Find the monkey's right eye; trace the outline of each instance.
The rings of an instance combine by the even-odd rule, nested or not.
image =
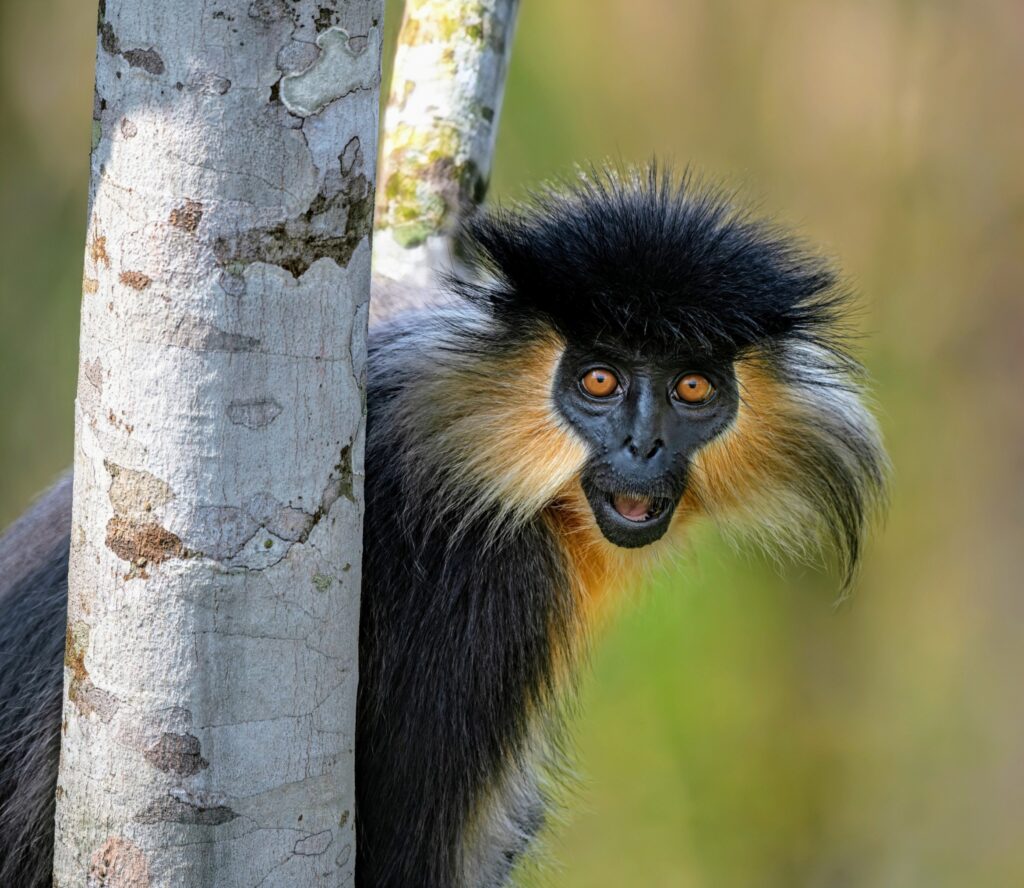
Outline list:
[[[619,389],[619,381],[613,372],[606,368],[596,368],[587,372],[580,380],[580,385],[586,393],[595,398],[606,398],[615,394]]]

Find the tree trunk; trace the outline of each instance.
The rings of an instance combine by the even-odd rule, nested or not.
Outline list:
[[[488,183],[519,0],[407,0],[399,41],[385,123],[374,249],[375,288],[371,314],[376,321],[430,297],[425,285],[434,271],[450,267],[451,237],[461,218],[483,200]]]
[[[63,734],[56,823],[55,885],[251,888],[256,885],[350,885],[355,860],[352,766],[362,514],[365,352],[379,83],[381,0],[226,0],[100,0],[90,200],[82,312]]]

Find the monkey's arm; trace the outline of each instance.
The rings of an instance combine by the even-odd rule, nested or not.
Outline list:
[[[48,888],[51,879],[54,805],[59,751],[72,480],[69,472],[0,537],[0,885]]]

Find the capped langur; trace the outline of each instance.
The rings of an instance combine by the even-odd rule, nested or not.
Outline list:
[[[651,168],[582,174],[573,183],[541,189],[523,206],[477,214],[461,235],[464,270],[444,282],[445,300],[377,325],[370,334],[364,569],[356,746],[357,885],[361,888],[498,888],[546,821],[548,772],[558,766],[560,713],[594,619],[618,593],[682,545],[693,523],[703,518],[750,530],[758,539],[802,552],[831,542],[847,582],[856,567],[866,523],[883,496],[886,462],[875,423],[863,403],[863,374],[842,343],[847,296],[830,267],[780,231],[735,210],[721,193]],[[0,544],[0,885],[49,886],[61,705],[70,494],[67,478],[9,530]]]

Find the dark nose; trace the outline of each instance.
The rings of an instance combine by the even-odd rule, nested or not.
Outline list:
[[[654,458],[665,446],[665,442],[660,438],[635,438],[629,435],[623,443],[623,449],[631,458],[640,462],[645,462]]]

